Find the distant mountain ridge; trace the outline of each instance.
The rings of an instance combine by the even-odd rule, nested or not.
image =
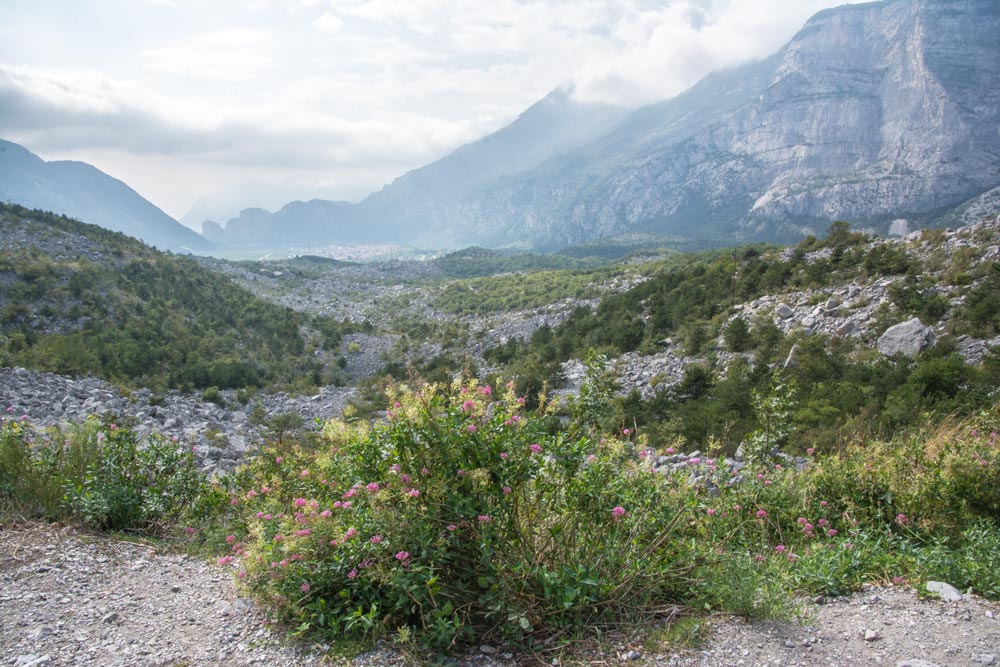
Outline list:
[[[459,246],[466,244],[560,246],[631,232],[647,232],[678,239],[743,240],[788,240],[843,218],[885,229],[895,217],[925,223],[1000,184],[1000,0],[886,0],[825,10],[815,15],[787,45],[769,59],[709,76],[675,98],[631,112],[577,103],[566,91],[555,91],[505,128],[430,165],[408,173],[357,205],[299,201],[275,213],[236,218],[212,237],[224,244],[272,243],[307,235],[312,243],[363,239]]]
[[[0,139],[0,201],[59,213],[115,231],[119,231],[162,249],[178,252],[196,252],[211,250],[212,244],[200,235],[176,221],[121,181],[86,163],[73,161],[45,161],[18,144]]]

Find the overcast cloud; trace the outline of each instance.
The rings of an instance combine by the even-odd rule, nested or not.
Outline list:
[[[556,87],[572,82],[577,100],[635,106],[676,95],[709,71],[768,56],[789,39],[812,13],[843,0],[487,0],[78,0],[4,0],[0,20],[0,137],[18,142],[46,159],[83,159],[123,180],[176,218],[186,215],[197,229],[204,217],[223,219],[250,205],[274,209],[294,198],[358,199],[400,175],[499,128]]]

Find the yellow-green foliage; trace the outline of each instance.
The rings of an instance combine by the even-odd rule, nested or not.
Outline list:
[[[817,493],[851,514],[949,537],[957,535],[977,519],[1000,517],[1000,446],[990,418],[982,416],[977,420],[961,421],[947,420],[931,428],[883,442],[875,441],[853,443],[831,456],[825,457],[809,470],[809,481]]]

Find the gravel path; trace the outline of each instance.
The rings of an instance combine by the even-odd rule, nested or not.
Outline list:
[[[908,588],[869,588],[864,592],[818,605],[808,604],[806,623],[748,623],[737,620],[727,620],[714,629],[714,636],[699,655],[680,660],[658,659],[658,664],[706,667],[775,665],[788,666],[853,666],[882,665],[901,667],[937,667],[997,665],[1000,658],[1000,605],[972,596],[963,596],[962,601],[919,600],[915,590]]]
[[[266,619],[250,600],[239,596],[229,572],[192,557],[174,554],[149,545],[115,540],[69,527],[24,526],[0,529],[0,664],[21,667],[53,665],[143,666],[248,665],[288,666],[328,664],[318,648],[288,642],[281,631],[269,629]],[[701,651],[643,653],[643,647],[621,647],[616,656],[595,658],[594,663],[692,667],[787,665],[932,667],[1000,665],[1000,605],[968,595],[955,602],[920,600],[911,588],[870,588],[854,596],[806,606],[806,623],[748,623],[732,619],[717,621]],[[407,659],[385,647],[353,660],[355,666],[406,665]],[[490,655],[468,655],[459,662],[480,667],[512,667],[517,659],[502,649]]]

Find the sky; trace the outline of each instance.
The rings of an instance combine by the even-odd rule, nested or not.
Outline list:
[[[206,217],[223,222],[243,208],[257,206],[273,210],[292,200],[318,198],[357,201],[403,174],[498,129],[557,87],[570,88],[576,101],[636,107],[678,94],[710,71],[765,57],[778,50],[817,10],[846,3],[842,0],[0,0],[0,138],[20,143],[46,160],[83,160],[120,179],[167,212],[198,230]]]

